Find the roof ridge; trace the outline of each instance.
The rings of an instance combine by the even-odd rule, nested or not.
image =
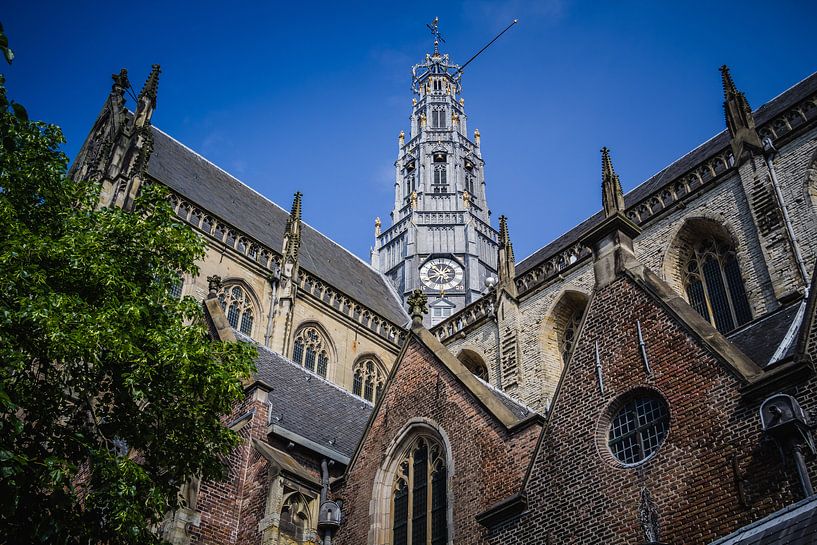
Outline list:
[[[245,187],[254,193],[258,196],[272,204],[289,215],[289,211],[256,190],[223,168],[208,159],[185,144],[178,140],[155,125],[151,125],[154,129],[197,157]]]
[[[703,148],[726,133],[728,129],[723,129],[711,137],[667,164],[656,172],[628,191],[624,196],[626,201],[628,196],[660,175],[662,175],[674,165],[679,163],[685,158],[695,153]],[[817,71],[806,76],[794,84],[788,87],[772,98],[766,101],[752,112],[754,116],[762,110],[768,107],[780,98],[816,75]],[[516,263],[521,264],[532,257],[538,252],[555,242],[565,235],[569,233],[584,222],[589,220],[597,214],[595,213],[581,220],[576,224],[558,236],[553,238],[547,243],[540,246],[523,259]],[[683,176],[688,170],[679,175],[678,177]]]
[[[817,72],[812,72],[787,88],[782,91],[777,95],[768,100],[761,105],[752,112],[754,114],[758,113],[762,109],[793,89],[807,81],[809,79],[817,75]]]
[[[309,370],[286,357],[261,344],[254,339],[244,334],[237,330],[233,329],[235,336],[245,342],[250,342],[256,345],[258,349],[262,350],[267,353],[275,356],[279,359],[299,370],[305,374],[310,376],[310,380],[313,377],[352,398],[356,401],[361,401],[370,408],[374,407],[373,403],[359,396],[355,395],[342,387],[314,372]]]
[[[153,125],[153,128],[199,158],[231,178],[251,191],[260,197],[288,214],[291,212],[268,197],[264,195],[252,187],[221,167],[159,128]],[[312,225],[307,222],[302,220],[302,224],[308,227],[322,236],[335,245],[342,249],[350,255],[375,272],[379,273],[379,271],[373,267],[359,256],[353,253],[345,247]]]
[[[261,202],[268,204],[284,215],[289,216],[290,212],[277,203],[245,183],[235,176],[156,126],[151,126],[154,130],[174,146],[176,146],[207,167],[212,169],[225,176],[240,188],[248,191]],[[380,308],[370,300],[361,299],[360,294],[332,283],[334,289],[360,303],[388,322],[400,327],[405,326],[408,319],[399,296],[395,297],[384,306],[395,306],[391,310]],[[317,238],[324,241],[338,253],[353,259],[355,263],[364,266],[368,274],[372,273],[378,276],[378,280],[390,288],[392,287],[391,282],[369,263],[306,221],[302,221],[303,226]],[[331,284],[331,275],[327,276],[319,267],[311,267],[302,265],[305,270],[319,279]],[[244,231],[248,236],[277,253],[281,254],[282,248],[273,246],[256,235]],[[300,250],[316,264],[321,260],[313,258],[308,246],[302,245]],[[222,215],[221,219],[236,228],[243,230],[235,222],[235,218],[228,219]],[[397,314],[400,314],[402,319],[397,319]],[[203,203],[195,202],[199,207]],[[207,208],[207,212],[213,214],[211,210]],[[395,309],[400,308],[399,313]]]

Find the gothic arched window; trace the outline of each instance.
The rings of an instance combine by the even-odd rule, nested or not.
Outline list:
[[[572,351],[578,332],[584,310],[584,308],[576,309],[568,319],[560,335],[560,352],[562,356],[563,362],[567,362]]]
[[[436,193],[442,193],[447,192],[447,166],[443,163],[441,164],[435,164],[434,169],[433,191]]]
[[[706,238],[695,245],[694,249],[690,254],[684,270],[684,287],[690,305],[721,332],[726,333],[751,320],[751,312],[735,253],[732,248],[711,238]]]
[[[486,382],[489,381],[488,369],[481,356],[472,350],[468,349],[464,349],[456,356],[464,366],[476,376]]]
[[[310,371],[316,372],[321,376],[325,378],[327,375],[329,360],[328,344],[319,330],[314,326],[306,326],[299,331],[294,339],[292,360],[301,365]]]
[[[171,285],[169,292],[170,296],[176,299],[181,299],[183,291],[183,279],[180,275],[177,280]]]
[[[447,157],[445,151],[438,151],[433,154],[433,172],[432,189],[434,193],[444,193],[448,191],[447,182]]]
[[[246,290],[241,286],[237,284],[228,284],[221,288],[218,294],[218,298],[230,324],[234,328],[247,335],[251,335],[252,331],[254,312],[252,300]]]
[[[574,290],[566,290],[557,301],[545,322],[546,327],[544,339],[546,352],[553,362],[565,365],[569,360],[578,338],[581,321],[588,304],[588,296],[582,292]]]
[[[415,439],[404,452],[395,472],[391,501],[392,515],[392,545],[443,545],[448,542],[447,503],[447,471],[444,452],[440,444],[425,435]]]
[[[372,358],[366,358],[358,361],[354,366],[353,383],[353,393],[371,402],[375,402],[380,398],[385,381],[386,373],[380,364]]]

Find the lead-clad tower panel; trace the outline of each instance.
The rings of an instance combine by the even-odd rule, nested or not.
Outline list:
[[[447,54],[441,54],[435,41],[434,52],[412,68],[412,104],[409,135],[401,132],[398,141],[398,157],[395,163],[395,191],[391,226],[381,232],[378,222],[372,264],[389,277],[404,300],[416,288],[424,289],[429,299],[428,326],[443,320],[479,297],[485,287],[485,279],[496,274],[498,233],[491,227],[486,195],[484,164],[480,150],[480,137],[478,129],[470,136],[461,90],[461,71],[459,66],[451,63]]]

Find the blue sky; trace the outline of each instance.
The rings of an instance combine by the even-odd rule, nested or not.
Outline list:
[[[62,125],[68,141],[65,151],[74,157],[110,89],[110,75],[125,66],[138,92],[153,62],[163,66],[154,124],[287,209],[294,191],[303,191],[305,220],[365,259],[372,242],[374,216],[381,216],[388,226],[399,131],[408,129],[410,69],[433,45],[425,24],[439,15],[445,50],[461,64],[515,17],[521,22],[465,70],[463,92],[470,128],[480,128],[489,200],[495,224],[500,214],[508,215],[517,258],[523,258],[600,208],[600,147],[609,146],[626,191],[724,128],[719,65],[729,63],[736,82],[755,108],[817,70],[814,41],[817,15],[812,2],[574,2],[567,0],[519,1],[415,2],[40,2],[7,0],[0,17],[18,58],[5,72],[11,97],[25,105],[33,117]]]

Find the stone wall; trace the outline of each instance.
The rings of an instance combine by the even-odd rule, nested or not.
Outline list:
[[[328,368],[328,379],[351,391],[352,387],[352,366],[361,354],[375,354],[387,370],[391,369],[399,349],[397,341],[389,342],[364,325],[360,316],[357,321],[301,289],[292,310],[292,329],[289,335],[286,357],[292,358],[292,341],[300,326],[310,322],[319,324],[331,340],[333,357]],[[251,291],[255,305],[254,322],[251,337],[264,346],[267,332],[272,293],[272,288],[267,278],[267,272],[251,261],[216,242],[208,240],[207,251],[203,260],[199,263],[200,271],[196,278],[184,278],[183,295],[189,295],[199,300],[204,299],[208,291],[207,276],[219,275],[225,285],[236,282],[241,283]],[[279,331],[272,331],[273,336],[283,334]],[[270,340],[270,345],[275,346],[274,342]]]

